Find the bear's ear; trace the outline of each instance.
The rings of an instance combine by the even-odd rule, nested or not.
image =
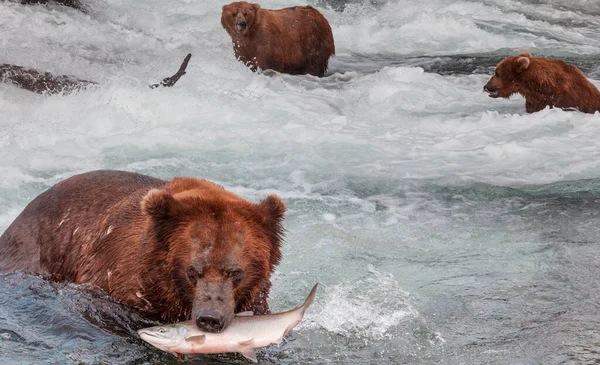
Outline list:
[[[281,259],[281,243],[283,236],[283,231],[282,220],[286,211],[286,205],[277,195],[270,195],[261,201],[258,205],[259,208],[264,215],[265,219],[262,220],[262,224],[269,239],[271,244],[270,257],[269,261],[270,265],[270,269],[272,272]]]
[[[520,57],[515,60],[518,71],[523,71],[527,69],[529,67],[530,63],[530,59],[527,57]]]
[[[524,52],[518,55],[520,57],[524,57],[531,58],[532,56],[532,54],[528,52]]]
[[[261,8],[259,4],[255,3],[254,3],[252,4],[251,4],[254,10],[257,11]]]
[[[145,196],[142,201],[142,212],[156,220],[164,220],[174,215],[176,202],[173,196],[169,193],[163,190],[157,189],[151,189]]]
[[[267,220],[280,223],[286,211],[286,205],[278,196],[274,195],[269,195],[268,197],[262,200],[259,204],[259,206],[263,213],[267,216]]]

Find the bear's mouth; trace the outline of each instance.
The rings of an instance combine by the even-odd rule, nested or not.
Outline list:
[[[488,96],[493,98],[497,98],[499,94],[499,90],[493,90],[489,89],[486,87],[484,87],[484,92],[488,93]]]

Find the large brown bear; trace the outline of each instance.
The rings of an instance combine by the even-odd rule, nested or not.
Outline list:
[[[232,38],[234,52],[237,58],[255,71],[258,67],[263,70],[269,69],[288,74],[309,74],[322,77],[327,69],[329,58],[335,54],[334,40],[329,23],[318,11],[310,6],[298,6],[275,10],[262,9],[259,4],[252,4],[242,1],[223,6],[221,21],[222,25]]]
[[[45,273],[77,283],[90,283],[99,287],[114,297],[158,319],[171,322],[192,318],[201,330],[218,333],[229,325],[236,312],[251,310],[258,313],[267,313],[269,309],[266,301],[270,287],[270,275],[281,258],[282,220],[287,206],[277,196],[271,195],[257,204],[251,203],[211,182],[188,177],[175,178],[169,182],[136,173],[104,170],[76,175],[55,185],[34,199],[0,237],[0,271],[19,270],[36,273]]]
[[[589,82],[580,70],[576,67],[559,60],[551,60],[532,56],[530,53],[523,53],[519,55],[506,58],[497,65],[495,73],[484,87],[484,91],[494,98],[500,97],[508,98],[513,94],[518,93],[524,96],[526,100],[526,111],[530,113],[542,110],[547,106],[568,109],[575,109],[588,113],[593,113],[600,110],[600,92],[593,84]]]

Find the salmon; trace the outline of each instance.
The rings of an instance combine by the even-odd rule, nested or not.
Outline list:
[[[181,354],[202,354],[236,352],[241,354],[252,361],[257,363],[255,349],[281,343],[282,339],[302,320],[306,309],[313,303],[318,283],[312,289],[303,305],[289,311],[275,314],[254,316],[252,312],[243,312],[236,315],[230,325],[224,331],[217,333],[204,332],[198,329],[195,323],[191,320],[177,323],[151,327],[139,330],[138,333],[143,340],[160,349],[180,357]]]

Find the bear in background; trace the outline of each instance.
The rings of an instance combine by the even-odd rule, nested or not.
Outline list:
[[[310,6],[297,6],[276,10],[263,9],[259,5],[241,1],[223,6],[222,11],[221,24],[231,37],[236,58],[254,71],[258,69],[264,70],[269,69],[288,74],[309,74],[322,77],[327,69],[329,58],[336,53],[332,31],[328,22],[320,12]]]
[[[593,113],[600,110],[600,92],[583,74],[579,69],[560,60],[551,60],[533,56],[529,53],[523,53],[517,56],[507,57],[497,65],[495,73],[484,87],[484,91],[494,98],[500,97],[508,98],[513,94],[518,93],[524,96],[526,100],[526,111],[532,113],[543,109],[548,106],[566,109],[575,109],[587,113]]]
[[[272,194],[256,205],[209,181],[186,177],[165,181],[136,173],[104,170],[76,175],[58,183],[32,200],[0,237],[0,271],[22,270],[26,272],[49,274],[61,280],[95,285],[122,302],[140,310],[151,318],[169,322],[192,319],[202,331],[219,332],[228,327],[236,312],[251,311],[261,315],[270,312],[267,302],[270,286],[270,275],[281,259],[282,219],[286,209],[285,203]]]

